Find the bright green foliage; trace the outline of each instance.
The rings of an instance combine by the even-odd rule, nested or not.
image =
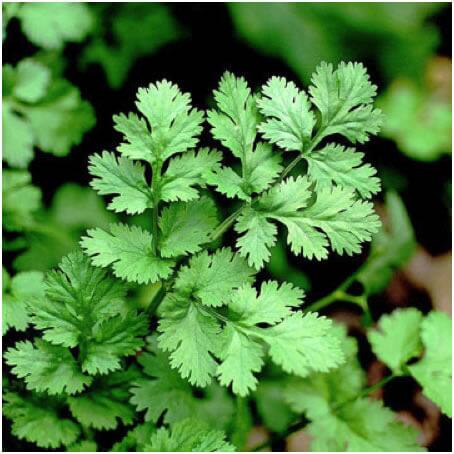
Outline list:
[[[304,156],[308,164],[308,174],[311,180],[315,182],[317,188],[329,187],[333,184],[347,188],[355,189],[361,197],[366,199],[379,192],[380,188],[380,181],[376,176],[376,170],[368,164],[362,164],[364,154],[356,151],[352,148],[344,148],[343,146],[335,144],[330,144],[320,150],[314,151],[305,154]]]
[[[269,119],[259,125],[259,129],[263,134],[271,143],[275,143],[285,150],[295,150],[302,151],[306,142],[310,140],[315,123],[315,117],[310,108],[311,106],[306,94],[298,89],[293,82],[287,82],[285,78],[276,77],[272,77],[262,89],[263,96],[258,102],[261,113]]]
[[[18,331],[24,331],[27,327],[30,321],[29,311],[27,309],[27,303],[36,298],[40,298],[44,294],[43,275],[41,272],[34,271],[18,273],[14,277],[10,278],[4,267],[2,270],[2,332],[3,336],[11,327]]]
[[[3,227],[9,231],[22,231],[33,224],[33,215],[41,206],[41,190],[31,183],[31,176],[29,172],[20,170],[2,170],[2,199]]]
[[[94,24],[94,19],[87,5],[83,3],[23,3],[18,9],[16,14],[21,22],[21,26],[23,31],[29,40],[36,45],[48,49],[57,49],[62,47],[67,42],[82,42],[90,32]]]
[[[91,155],[90,160],[89,172],[96,177],[91,182],[91,186],[101,195],[117,194],[109,205],[108,208],[116,212],[120,212],[124,211],[128,214],[138,214],[153,206],[152,193],[145,180],[144,169],[141,165],[130,160],[122,157],[117,158],[113,153],[103,152],[102,155]]]
[[[6,363],[12,367],[12,373],[20,378],[24,378],[27,385],[27,389],[34,390],[39,392],[46,391],[50,394],[60,394],[64,392],[71,394],[78,393],[87,385],[91,383],[91,378],[83,374],[78,370],[78,366],[76,361],[72,356],[69,350],[63,347],[52,345],[37,338],[34,345],[28,341],[18,342],[15,347],[8,350],[5,354]]]
[[[100,430],[115,429],[118,425],[120,420],[124,425],[130,425],[133,421],[135,413],[133,408],[129,403],[129,388],[132,382],[141,376],[136,369],[132,367],[127,370],[115,372],[105,377],[96,378],[88,390],[79,395],[68,397],[68,404],[72,415],[84,426]]]
[[[374,353],[397,374],[402,373],[402,366],[406,364],[410,359],[419,355],[422,349],[419,333],[421,324],[423,317],[419,311],[413,308],[402,310],[396,310],[391,314],[380,317],[379,330],[369,332],[368,337],[373,349]]]
[[[98,24],[94,31],[95,36],[83,50],[82,61],[84,66],[93,63],[101,65],[106,74],[107,81],[112,88],[117,89],[121,87],[127,76],[130,69],[139,58],[148,56],[179,37],[178,25],[168,10],[166,5],[155,3],[142,4],[135,2],[104,5],[100,3],[95,3],[90,5],[98,15]],[[141,27],[136,26],[140,20]]]
[[[89,440],[83,440],[81,441],[73,444],[68,447],[66,451],[69,452],[96,452],[97,450],[97,445],[95,441]]]
[[[397,374],[411,375],[423,386],[423,393],[441,407],[442,411],[450,417],[452,413],[451,407],[452,397],[452,349],[450,341],[452,334],[452,323],[450,318],[442,312],[432,312],[424,318],[420,312],[413,308],[398,310],[389,315],[382,316],[379,323],[379,331],[370,331],[368,337],[374,352],[378,357],[382,361]],[[407,364],[410,359],[420,356],[423,351],[422,359],[409,365]]]
[[[411,158],[420,161],[434,161],[445,155],[450,155],[452,150],[451,138],[452,126],[452,109],[450,101],[444,96],[431,93],[430,87],[419,87],[415,84],[407,80],[397,80],[391,86],[384,97],[380,100],[380,104],[387,117],[383,132],[384,136],[394,140],[401,151]]]
[[[64,156],[68,154],[72,146],[80,143],[83,136],[94,124],[95,120],[92,108],[88,103],[82,100],[78,89],[65,80],[55,75],[51,75],[51,70],[38,60],[30,59],[21,60],[15,68],[8,65],[3,66],[3,77],[5,81],[2,106],[3,118],[3,159],[12,167],[26,168],[33,158],[35,145],[46,152],[59,156]],[[23,8],[34,7],[40,4],[24,4]],[[57,4],[52,6],[67,6]]]
[[[207,422],[213,427],[221,429],[225,427],[230,420],[234,411],[232,402],[225,389],[212,385],[205,390],[204,398],[198,398],[193,395],[191,386],[169,365],[168,355],[158,350],[153,339],[153,346],[149,348],[151,353],[143,353],[137,361],[142,365],[145,375],[142,379],[137,381],[131,391],[132,395],[131,402],[136,406],[138,411],[146,409],[145,420],[155,423],[164,415],[164,423],[171,424],[189,417],[196,417]]]
[[[155,452],[182,452],[187,451],[200,452],[235,451],[235,447],[225,441],[225,434],[221,431],[211,429],[205,424],[193,419],[186,419],[175,424],[171,430],[163,428],[158,429],[151,437],[150,443],[146,445],[146,451]]]
[[[452,346],[451,342],[452,336],[452,321],[446,314],[439,312],[431,312],[423,321],[421,325],[421,337],[425,350],[423,358],[418,362],[407,367],[414,378],[423,386],[423,393],[440,407],[445,414],[451,417],[452,413]]]
[[[45,297],[33,301],[33,311],[32,320],[36,327],[44,331],[43,338],[51,343],[68,347],[80,346],[81,354],[80,358],[82,369],[90,374],[103,374],[120,368],[120,360],[122,356],[134,354],[143,344],[142,337],[147,329],[146,318],[132,310],[128,311],[124,298],[125,290],[124,286],[111,278],[102,270],[91,267],[86,257],[81,252],[64,257],[60,266],[61,271],[54,271],[48,274],[45,281],[46,286]]]
[[[201,301],[203,305],[216,307],[221,306],[227,302],[231,297],[230,292],[239,287],[244,283],[251,282],[254,271],[248,267],[244,260],[236,255],[228,248],[224,248],[210,256],[207,252],[203,252],[191,259],[188,266],[182,267],[175,281],[175,288],[180,295],[186,297],[193,297]]]
[[[78,437],[80,432],[79,426],[71,420],[63,417],[58,413],[59,407],[58,403],[49,398],[45,400],[33,398],[29,396],[23,397],[18,394],[11,392],[7,392],[4,396],[3,415],[12,420],[12,433],[20,439],[24,439],[37,445],[42,448],[57,448],[62,445],[68,445],[74,443]]]
[[[145,444],[149,442],[152,434],[156,431],[156,427],[150,422],[145,423],[136,425],[135,427],[128,432],[122,440],[114,444],[111,450],[113,452],[141,452],[145,451]]]
[[[101,229],[87,230],[87,237],[82,237],[81,246],[89,256],[93,256],[92,265],[104,267],[111,265],[116,276],[131,282],[145,283],[154,282],[161,278],[167,278],[171,273],[173,262],[159,257],[152,252],[152,234],[137,226],[129,226],[122,224],[111,224],[109,233]]]
[[[312,101],[320,111],[321,121],[318,135],[320,139],[333,134],[341,134],[353,143],[363,143],[369,139],[369,135],[378,133],[383,121],[381,110],[373,108],[372,101],[376,94],[376,86],[370,83],[368,73],[361,63],[342,63],[334,70],[331,64],[321,63],[312,77],[312,85],[309,89]]]
[[[307,427],[312,440],[310,448],[314,451],[342,451],[357,452],[380,451],[417,451],[421,450],[416,441],[416,432],[411,428],[397,421],[392,412],[379,402],[366,398],[357,397],[364,383],[364,374],[356,358],[357,348],[354,340],[345,336],[345,332],[339,328],[339,333],[347,360],[345,364],[334,371],[327,374],[319,374],[311,376],[306,379],[291,382],[286,389],[285,394],[286,400],[294,411],[299,413],[303,412],[311,422]]]
[[[231,287],[223,293],[231,296],[229,301],[218,299],[214,293],[199,295],[196,285],[192,287],[181,287],[181,274],[185,280],[188,269],[183,269],[177,280],[176,293],[168,295],[162,307],[162,318],[159,325],[159,347],[170,352],[171,367],[178,368],[183,378],[188,378],[191,384],[206,386],[214,375],[218,376],[221,384],[225,386],[232,385],[233,392],[243,396],[255,389],[257,381],[253,374],[260,371],[263,365],[266,345],[273,361],[289,373],[305,376],[312,370],[325,371],[343,363],[343,355],[339,349],[337,339],[330,334],[331,321],[313,314],[292,313],[290,309],[301,304],[302,292],[288,284],[279,285],[274,282],[263,283],[259,297],[251,286],[245,283],[235,291]],[[217,313],[205,306],[217,307],[226,303],[227,309]],[[201,258],[208,263],[209,255],[196,257],[198,263]],[[217,365],[214,356],[222,363]],[[203,271],[191,276],[202,275]],[[243,279],[249,280],[246,274]],[[224,268],[230,263],[226,261]]]
[[[163,257],[173,257],[196,253],[201,249],[201,245],[209,242],[210,235],[218,223],[217,212],[216,207],[213,201],[207,197],[201,197],[200,199],[185,203],[180,202],[171,205],[163,210],[159,221],[159,225],[161,232],[159,248]]]
[[[293,253],[298,254],[302,252],[304,256],[310,259],[314,257],[319,260],[328,257],[328,246],[340,254],[345,252],[349,255],[360,252],[362,241],[369,241],[380,225],[378,217],[373,211],[373,206],[368,202],[356,200],[353,191],[339,187],[325,188],[318,191],[315,201],[309,204],[313,193],[309,190],[310,182],[306,177],[290,177],[270,190],[258,199],[254,208],[242,214],[236,226],[237,231],[244,234],[237,242],[242,256],[248,256],[250,264],[260,268],[269,255],[268,248],[275,244],[276,229],[271,226],[269,220],[274,219],[284,224],[288,230],[287,240]]]
[[[387,221],[385,225],[387,230],[381,229],[372,241],[371,250],[370,254],[366,262],[361,268],[356,278],[364,287],[367,294],[372,294],[377,293],[386,288],[395,270],[406,264],[413,254],[416,248],[416,242],[412,225],[407,212],[403,203],[397,194],[393,192],[389,192],[385,196]]]

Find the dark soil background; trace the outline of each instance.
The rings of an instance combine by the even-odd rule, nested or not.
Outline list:
[[[134,110],[136,88],[164,78],[177,83],[183,91],[191,92],[195,106],[203,110],[210,102],[211,94],[225,69],[244,76],[254,89],[262,85],[271,75],[281,75],[297,82],[299,78],[281,60],[266,57],[237,37],[226,4],[169,3],[168,7],[186,32],[183,38],[162,48],[148,57],[138,60],[130,72],[126,82],[119,90],[114,91],[109,88],[104,73],[98,65],[90,65],[84,73],[78,69],[77,61],[83,45],[67,45],[63,54],[69,63],[64,75],[81,90],[82,97],[90,102],[95,109],[97,120],[96,126],[84,136],[83,142],[64,158],[58,158],[38,151],[30,167],[34,183],[42,189],[45,202],[49,202],[56,189],[64,183],[74,182],[87,186],[90,179],[87,170],[88,157],[95,152],[114,150],[120,139],[119,134],[113,130],[112,114]],[[445,196],[445,185],[451,181],[451,157],[446,157],[432,163],[423,163],[411,160],[397,150],[394,142],[374,137],[365,147],[368,161],[378,168],[387,167],[406,177],[409,183],[401,194],[412,220],[418,242],[434,256],[451,250],[451,227],[450,198]],[[330,260],[319,263],[305,261],[289,255],[289,260],[309,276],[313,289],[308,296],[308,301],[314,300],[328,293],[362,263],[367,254],[367,250],[355,258],[330,256]],[[3,45],[3,63],[14,63],[37,50],[23,36],[17,21],[13,19],[8,29],[8,35]],[[417,387],[414,381],[407,379],[398,379],[386,386],[384,393],[385,403],[395,410],[411,409],[413,396]],[[442,38],[437,54],[451,58],[451,14],[450,5],[430,20],[439,28]],[[436,451],[451,451],[451,420],[442,415],[439,435],[429,449]],[[408,288],[408,296],[424,311],[430,310],[431,304],[427,294],[415,288]],[[7,422],[3,441],[5,450],[36,450],[36,446],[13,440],[9,434]],[[372,311],[375,319],[389,309],[383,295],[372,299]],[[361,334],[357,333],[361,342],[361,359],[366,367],[371,361],[371,355]],[[366,60],[374,82],[380,88],[385,84]],[[201,141],[203,145],[215,145],[206,130]],[[4,340],[4,349],[13,344],[16,338],[9,334]],[[331,311],[343,311],[343,306],[338,304]],[[268,277],[265,271],[259,276]]]

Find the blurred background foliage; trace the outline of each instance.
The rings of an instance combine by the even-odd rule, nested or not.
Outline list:
[[[110,3],[3,3],[3,188],[3,265],[12,277],[19,272],[43,272],[55,266],[63,255],[76,248],[79,237],[87,228],[109,224],[117,216],[105,210],[104,203],[88,186],[87,159],[91,153],[114,149],[120,136],[112,129],[112,114],[132,110],[136,88],[166,77],[192,93],[196,107],[207,105],[222,73],[227,69],[245,77],[255,90],[272,75],[282,75],[306,88],[311,74],[322,59],[331,63],[352,60],[364,62],[378,87],[379,103],[387,118],[381,137],[363,147],[368,160],[377,167],[383,182],[383,197],[376,204],[386,226],[360,257],[339,257],[326,262],[309,264],[302,259],[289,257],[282,241],[275,246],[270,264],[258,277],[286,279],[308,290],[310,300],[324,296],[354,271],[363,292],[370,296],[373,319],[397,306],[413,305],[424,311],[434,308],[450,311],[451,229],[451,5],[444,3],[244,3],[204,4]],[[280,432],[289,423],[289,409],[280,408],[279,376],[271,369],[257,392],[256,410],[270,431]],[[341,303],[329,314],[355,328],[356,318]],[[442,443],[433,425],[424,429],[425,445]],[[392,396],[404,407],[410,397],[398,385]],[[245,427],[251,426],[251,414],[238,408],[237,416]],[[137,291],[137,300],[148,299],[155,289],[147,288]],[[11,345],[20,334],[10,331],[4,342]],[[140,216],[132,222],[148,225],[149,219]],[[208,132],[203,135],[202,142],[212,145]],[[367,351],[360,350],[363,361],[368,362]],[[438,425],[446,436],[447,422]],[[231,208],[222,200],[226,213]],[[278,419],[269,415],[278,411]]]

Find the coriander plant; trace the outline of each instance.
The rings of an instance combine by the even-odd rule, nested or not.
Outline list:
[[[81,249],[63,258],[58,269],[44,276],[21,276],[21,286],[13,280],[6,289],[10,300],[20,304],[37,333],[34,340],[20,341],[4,355],[17,381],[6,387],[4,411],[16,436],[46,448],[91,451],[97,450],[97,431],[116,430],[110,451],[230,451],[266,448],[273,440],[258,446],[246,446],[246,438],[252,424],[251,405],[255,405],[261,422],[279,439],[305,426],[311,435],[313,451],[420,451],[415,430],[399,421],[382,402],[368,398],[371,391],[397,376],[412,375],[423,387],[424,393],[450,415],[450,347],[440,344],[436,333],[450,334],[450,319],[438,312],[424,316],[415,309],[401,310],[381,319],[378,330],[370,328],[369,338],[374,352],[393,372],[374,388],[368,388],[357,355],[357,344],[342,325],[314,312],[339,299],[357,304],[368,314],[367,297],[380,287],[374,269],[385,281],[406,255],[398,248],[386,256],[381,247],[402,236],[407,225],[376,235],[382,225],[370,199],[381,190],[375,168],[363,161],[364,153],[342,144],[362,145],[378,132],[383,121],[382,113],[372,105],[376,91],[361,63],[341,63],[337,68],[322,62],[314,74],[307,93],[282,77],[272,77],[255,95],[243,78],[225,72],[214,94],[215,107],[206,114],[212,137],[219,142],[219,151],[199,146],[206,115],[191,106],[191,97],[166,79],[137,90],[136,112],[114,116],[115,129],[124,137],[116,152],[103,151],[90,157],[91,186],[101,195],[110,197],[108,208],[124,217],[142,214],[152,221],[149,231],[136,223],[119,222],[88,230],[80,241]],[[353,255],[374,238],[370,259],[334,292],[317,302],[306,301],[303,290],[287,282],[268,281],[256,282],[256,276],[269,260],[280,230],[285,236],[290,251],[307,261],[328,259],[332,253]],[[391,213],[404,210],[394,194],[386,195]],[[236,208],[226,215],[219,202],[223,198],[234,199]],[[354,280],[363,284],[364,294],[357,296],[348,292]],[[150,301],[140,305],[133,293],[145,289]],[[232,231],[235,244],[223,243],[223,234]],[[406,249],[412,235],[401,242]]]

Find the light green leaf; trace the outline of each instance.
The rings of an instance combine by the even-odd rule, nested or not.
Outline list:
[[[16,69],[15,81],[13,91],[14,96],[22,101],[32,103],[40,100],[45,95],[51,76],[49,69],[40,63],[31,59],[24,59],[19,62]]]
[[[121,157],[117,159],[114,154],[104,151],[102,155],[96,154],[91,156],[89,160],[89,172],[95,177],[90,184],[100,195],[118,194],[112,200],[108,206],[108,208],[116,212],[120,212],[124,211],[128,214],[139,214],[153,206],[153,194],[146,182],[144,174],[145,170],[140,164],[134,163],[128,159]]]
[[[92,378],[82,374],[76,361],[71,354],[70,351],[63,347],[55,346],[45,342],[40,339],[35,339],[35,345],[28,341],[17,342],[14,348],[8,349],[4,356],[7,364],[12,366],[12,373],[18,377],[23,378],[27,384],[27,389],[38,391],[46,391],[50,394],[59,394],[63,393],[74,394],[83,390],[85,386],[91,384]]]
[[[69,445],[75,442],[80,433],[80,426],[73,421],[67,418],[62,417],[59,407],[47,395],[46,399],[38,399],[33,396],[29,396],[23,397],[16,393],[8,392],[4,395],[4,402],[3,411],[4,415],[12,421],[12,433],[21,440],[25,440],[36,444],[42,448],[51,448],[56,449],[63,445]]]
[[[28,326],[30,319],[27,308],[27,302],[35,298],[39,298],[44,295],[43,274],[37,271],[30,271],[16,274],[7,284],[3,289],[2,320],[2,330],[4,335],[10,327],[23,332]],[[3,280],[5,283],[5,274],[3,274]]]
[[[332,186],[333,183],[339,186],[356,190],[362,198],[369,198],[380,191],[380,179],[374,175],[378,172],[368,164],[362,164],[363,153],[357,152],[352,148],[344,148],[343,146],[335,144],[330,144],[320,150],[313,151],[304,155],[308,163],[308,174],[310,179],[314,181],[317,189]]]
[[[181,255],[193,254],[199,251],[202,244],[209,242],[210,235],[218,223],[216,206],[211,198],[205,197],[199,198],[201,199],[186,203],[181,202],[172,204],[164,209],[159,220],[159,227],[161,231],[159,248],[163,257],[175,257]]]
[[[192,384],[203,387],[209,384],[213,375],[215,374],[217,365],[212,355],[218,349],[220,327],[216,319],[204,312],[200,306],[190,300],[175,294],[168,294],[161,307],[162,317],[159,322],[158,330],[161,334],[158,339],[160,348],[170,352],[170,365],[178,370],[182,377],[187,379]]]
[[[321,114],[321,123],[318,135],[319,139],[334,134],[341,134],[353,143],[365,143],[371,134],[377,134],[383,121],[383,115],[379,109],[374,109],[372,105],[373,100],[376,95],[376,86],[370,83],[367,71],[361,63],[347,63],[341,62],[335,71],[331,64],[321,63],[312,77],[312,85],[309,89],[312,101],[317,107]]]
[[[83,440],[69,446],[67,450],[65,451],[70,452],[96,452],[97,450],[97,445],[95,441],[91,440]]]
[[[402,373],[402,367],[412,358],[418,355],[421,351],[420,328],[423,316],[417,309],[411,308],[406,309],[396,310],[389,315],[383,315],[380,319],[378,326],[380,330],[373,330],[368,332],[368,339],[372,346],[373,351],[393,372],[398,374]]]
[[[171,431],[165,428],[161,428],[151,436],[150,442],[146,447],[145,451],[156,452],[183,452],[187,451],[200,452],[218,452],[216,451],[230,452],[235,451],[235,447],[225,441],[225,434],[221,431],[210,429],[208,425],[197,420],[193,419],[186,419],[173,425]]]
[[[182,267],[175,281],[175,290],[181,294],[194,297],[200,300],[204,305],[216,307],[221,306],[229,300],[232,290],[239,287],[244,283],[250,282],[254,273],[252,269],[248,267],[246,261],[234,253],[228,248],[223,248],[210,255],[205,251],[191,258],[188,266]]]
[[[115,275],[129,282],[146,283],[151,283],[168,277],[172,270],[173,262],[167,259],[163,259],[154,254],[152,248],[152,234],[136,226],[129,227],[124,224],[111,224],[109,232],[99,229],[92,229],[87,231],[87,236],[81,238],[81,245],[87,255],[91,256],[93,265],[104,267],[111,265]]]
[[[152,130],[152,150],[155,157],[165,160],[176,153],[183,152],[195,146],[198,141],[198,136],[202,130],[203,113],[195,109],[191,109],[191,99],[189,94],[180,92],[178,86],[164,80],[155,84],[151,84],[146,88],[139,88],[137,95],[137,108],[147,118]]]
[[[128,403],[129,395],[129,387],[131,382],[140,376],[137,369],[129,368],[128,370],[116,372],[102,378],[97,379],[88,390],[79,395],[68,398],[68,405],[73,416],[82,424],[86,427],[91,427],[98,430],[108,430],[115,429],[118,425],[120,421],[125,425],[132,424],[135,414],[133,407]]]
[[[280,147],[288,151],[295,150],[302,151],[305,145],[311,137],[313,128],[315,124],[315,117],[310,108],[310,103],[306,94],[298,89],[293,82],[287,82],[286,78],[278,77],[272,77],[262,89],[262,96],[257,103],[261,113],[268,119],[259,125],[258,129],[271,143],[275,143]]]
[[[251,196],[243,189],[244,183],[243,179],[230,167],[223,167],[218,169],[207,176],[206,180],[208,184],[215,186],[217,191],[230,198],[234,198],[237,197],[242,200],[249,201]]]
[[[421,325],[421,336],[425,351],[423,358],[416,363],[408,366],[411,373],[423,388],[423,392],[427,397],[440,406],[443,412],[451,418],[452,411],[452,322],[448,315],[441,312],[431,312],[423,321]]]
[[[94,27],[94,19],[90,10],[86,4],[82,3],[24,3],[18,11],[17,15],[20,19],[23,32],[32,43],[46,49],[59,49],[67,42],[82,42]]]
[[[210,150],[207,148],[202,148],[197,152],[191,151],[175,157],[170,160],[167,168],[161,181],[161,199],[165,201],[189,201],[199,197],[199,192],[194,186],[205,187],[207,176],[210,172],[216,172],[219,167],[219,163],[221,160],[221,154],[216,150]]]

